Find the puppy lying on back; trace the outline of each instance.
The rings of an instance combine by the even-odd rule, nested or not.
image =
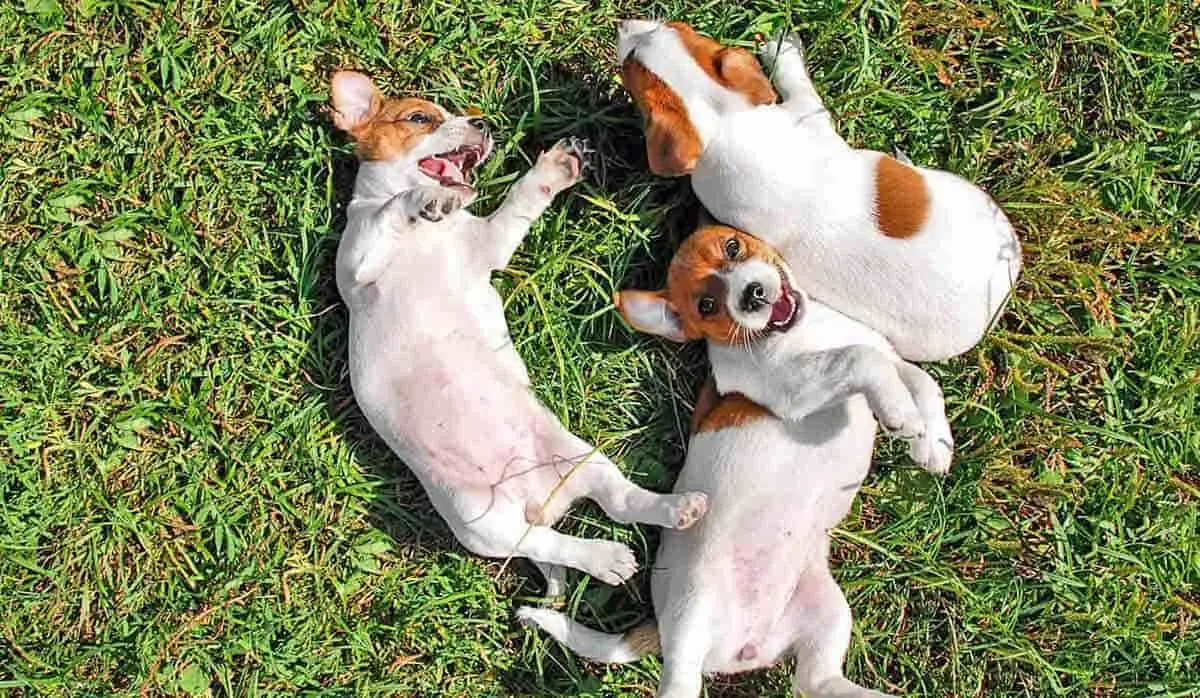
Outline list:
[[[542,155],[492,216],[478,219],[464,209],[476,196],[469,173],[492,152],[492,140],[482,119],[453,115],[427,100],[384,98],[369,78],[355,72],[338,72],[331,81],[334,123],[354,140],[360,164],[336,263],[338,288],[350,311],[349,366],[354,395],[367,420],[421,481],[431,501],[463,545],[477,554],[493,557],[521,556],[533,560],[547,578],[549,596],[561,593],[564,566],[576,568],[614,585],[637,570],[632,552],[624,544],[565,536],[551,528],[577,497],[591,497],[615,520],[684,528],[704,514],[706,500],[700,493],[657,494],[633,485],[602,453],[567,431],[533,395],[526,370],[509,337],[500,298],[490,283],[490,272],[504,268],[531,225],[559,192],[572,185],[580,175],[582,152],[579,141],[564,140]]]
[[[595,632],[549,609],[525,607],[518,614],[585,657],[608,662],[632,661],[662,646],[663,666],[659,698],[695,698],[701,694],[703,674],[741,672],[770,666],[788,654],[796,658],[794,689],[808,698],[881,697],[843,677],[842,665],[851,635],[851,612],[828,567],[829,530],[845,516],[869,467],[876,430],[875,416],[898,427],[920,444],[913,453],[930,472],[943,473],[950,466],[949,431],[938,386],[920,369],[899,359],[882,335],[824,305],[804,299],[783,259],[763,242],[727,227],[709,226],[698,231],[682,244],[670,267],[667,289],[656,293],[625,291],[616,298],[621,312],[633,327],[678,341],[706,339],[715,373],[759,373],[771,390],[763,404],[792,411],[800,401],[810,406],[807,416],[785,421],[742,395],[721,396],[707,411],[698,400],[687,458],[675,488],[701,490],[709,494],[709,510],[703,521],[685,532],[664,532],[651,580],[657,621],[618,636]],[[792,377],[793,367],[814,354],[831,356],[834,380],[801,387]]]
[[[881,332],[907,360],[939,360],[964,352],[978,342],[999,312],[1020,270],[1019,243],[1003,212],[980,188],[950,173],[913,166],[878,152],[851,148],[838,134],[808,75],[798,37],[780,37],[760,47],[760,56],[774,68],[774,82],[783,97],[782,103],[753,55],[743,49],[723,46],[680,22],[665,23],[629,20],[620,24],[618,52],[625,85],[645,116],[647,153],[651,171],[666,176],[690,175],[698,198],[717,220],[752,233],[779,250],[797,272],[800,284],[814,297]]]

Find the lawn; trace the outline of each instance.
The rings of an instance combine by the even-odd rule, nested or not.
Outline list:
[[[928,367],[944,384],[959,447],[954,471],[936,482],[888,445],[835,541],[837,575],[857,616],[847,673],[862,683],[913,696],[1200,696],[1200,356],[1200,7],[1190,0],[931,2],[665,2],[202,2],[160,5],[142,0],[25,0],[0,6],[0,691],[16,696],[156,695],[651,696],[659,663],[591,666],[513,621],[514,605],[537,596],[542,582],[528,563],[476,559],[457,546],[413,479],[356,412],[346,374],[346,315],[333,286],[333,259],[355,163],[324,111],[329,73],[340,66],[366,70],[388,88],[482,111],[499,133],[498,153],[482,171],[479,211],[489,211],[541,149],[567,133],[588,137],[599,151],[596,171],[549,210],[496,283],[539,395],[571,429],[602,446],[637,482],[666,490],[680,462],[702,354],[629,333],[609,305],[613,289],[661,282],[667,258],[696,215],[687,183],[647,174],[638,117],[615,77],[615,18],[642,15],[686,19],[709,34],[741,43],[786,24],[806,38],[814,78],[849,142],[905,152],[918,164],[947,168],[983,184],[1005,207],[1024,240],[1026,269],[1002,326],[962,358]],[[594,626],[621,630],[650,614],[647,574],[612,589],[572,574],[567,607]],[[569,530],[628,541],[648,568],[657,533],[614,524],[586,505],[565,524]],[[708,696],[787,695],[787,670],[709,682]]]

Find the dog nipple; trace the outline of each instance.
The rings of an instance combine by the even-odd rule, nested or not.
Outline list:
[[[739,652],[737,657],[739,661],[753,661],[757,656],[757,648],[752,644],[746,644]]]

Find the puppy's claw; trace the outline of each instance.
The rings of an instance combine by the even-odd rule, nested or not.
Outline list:
[[[582,173],[594,168],[594,165],[590,156],[596,152],[590,145],[586,139],[572,136],[567,139],[567,146],[578,159],[580,164],[580,172]]]

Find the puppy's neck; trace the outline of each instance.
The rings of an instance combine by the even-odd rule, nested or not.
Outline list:
[[[421,173],[412,160],[400,161],[364,161],[360,162],[356,178],[352,203],[372,203],[381,204],[398,193],[412,189],[423,184],[431,184],[433,180]]]

